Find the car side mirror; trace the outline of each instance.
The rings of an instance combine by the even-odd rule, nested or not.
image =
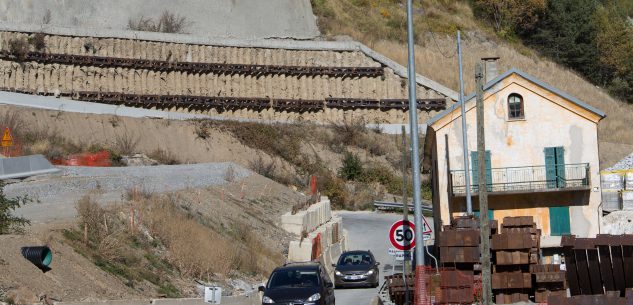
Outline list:
[[[333,288],[333,283],[329,282],[326,283],[326,288]]]
[[[376,266],[379,266],[380,264],[380,262],[376,262]]]
[[[338,265],[333,263],[332,264],[331,263],[332,267],[336,267]]]
[[[259,292],[264,292],[265,291],[265,287],[263,286],[259,286],[258,289]]]

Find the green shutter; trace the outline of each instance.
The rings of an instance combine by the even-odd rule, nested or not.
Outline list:
[[[489,220],[493,220],[494,218],[494,210],[490,209],[488,211],[488,216]],[[475,211],[474,214],[476,218],[479,218],[480,213],[479,211]]]
[[[490,151],[486,151],[485,153],[486,175],[486,181],[488,193],[492,191],[492,180],[491,161],[491,156]]]
[[[471,154],[471,168],[472,184],[472,188],[473,192],[478,192],[478,155],[477,151],[472,151]]]
[[[562,188],[566,187],[565,172],[565,171],[564,148],[562,147],[556,147],[556,151],[555,155],[556,161],[557,186],[557,187]]]
[[[545,158],[545,162],[546,180],[547,188],[556,188],[556,147],[546,147],[544,150]]]
[[[550,218],[551,236],[559,236],[566,235],[570,234],[570,224],[569,207],[549,207]]]
[[[473,181],[472,185],[474,192],[478,192],[478,168],[479,170],[478,163],[478,151],[471,151],[471,165],[472,181]],[[486,173],[486,182],[488,187],[488,191],[492,191],[492,183],[491,160],[491,156],[490,151],[486,151],[485,155]]]

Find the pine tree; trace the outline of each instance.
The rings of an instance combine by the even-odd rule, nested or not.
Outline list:
[[[18,208],[32,201],[31,199],[26,196],[23,197],[7,198],[4,192],[4,183],[0,181],[0,234],[20,233],[24,233],[24,226],[29,225],[30,221],[25,218],[15,216],[11,213]]]

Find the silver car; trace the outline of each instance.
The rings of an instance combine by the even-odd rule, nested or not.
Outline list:
[[[371,251],[359,251],[349,251],[342,253],[337,263],[331,265],[335,267],[334,282],[336,288],[351,287],[377,287],[379,284],[379,267],[380,263],[376,261]]]

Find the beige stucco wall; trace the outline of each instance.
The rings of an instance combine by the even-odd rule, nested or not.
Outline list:
[[[541,207],[553,206],[576,205],[570,207],[570,220],[572,233],[580,236],[593,236],[599,232],[598,207],[600,203],[599,180],[599,165],[597,131],[598,116],[574,104],[515,74],[513,74],[485,92],[485,127],[486,149],[491,151],[491,168],[521,166],[539,166],[545,164],[544,147],[564,146],[565,152],[565,163],[590,163],[591,190],[587,199],[581,199],[583,206],[576,202],[570,202],[569,196],[555,196],[535,197],[527,204],[535,206],[512,211],[507,210],[495,212],[496,220],[509,215],[532,215],[545,236],[550,234],[549,219],[549,209]],[[463,169],[461,110],[459,108],[431,125],[436,132],[438,164],[439,200],[441,208],[442,222],[447,225],[450,221],[445,136],[448,136],[449,156],[451,170]],[[524,120],[511,121],[507,120],[507,97],[512,93],[521,94],[524,100]],[[476,113],[474,98],[467,102],[468,150],[476,151]],[[507,208],[512,208],[513,202],[508,202]]]

